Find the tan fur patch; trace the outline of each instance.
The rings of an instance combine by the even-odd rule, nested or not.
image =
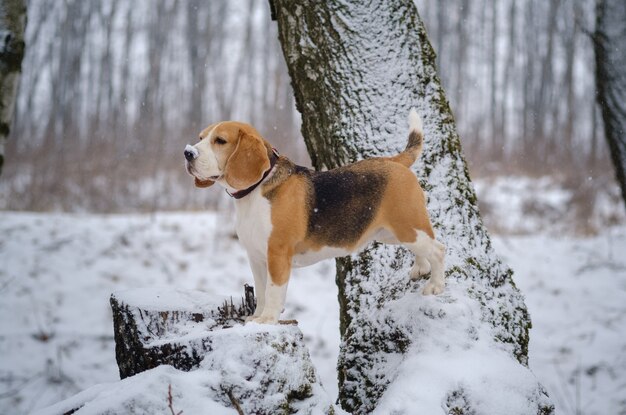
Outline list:
[[[208,135],[219,123],[213,123],[200,132],[199,137],[200,141],[201,140],[207,137]]]
[[[249,133],[240,129],[238,139],[238,143],[236,148],[227,161],[224,173],[224,177],[227,183],[232,187],[236,189],[244,189],[251,186],[260,180],[264,172],[270,168],[270,162],[265,145],[260,137]]]
[[[416,230],[423,230],[429,237],[434,238],[434,234],[426,208],[426,198],[416,177],[409,169],[397,164],[388,164],[392,178],[386,187],[380,211],[380,225],[389,230],[397,237],[400,242],[414,242],[416,237]]]
[[[306,238],[307,222],[306,201],[306,185],[300,177],[293,175],[280,184],[280,189],[274,195],[272,202],[272,210],[271,214],[272,230],[268,243],[268,269],[272,280],[276,285],[281,285],[288,281],[291,268],[291,263],[297,244]]]

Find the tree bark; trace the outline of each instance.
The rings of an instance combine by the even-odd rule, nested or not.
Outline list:
[[[180,370],[188,371],[197,368],[207,352],[211,351],[209,332],[227,326],[232,326],[235,320],[243,321],[244,317],[253,314],[254,301],[251,306],[245,302],[235,305],[232,301],[221,304],[213,302],[210,297],[199,292],[189,292],[175,291],[179,300],[174,304],[164,304],[160,293],[154,294],[148,290],[135,290],[128,293],[118,293],[111,296],[110,301],[113,317],[116,358],[121,380],[164,364],[170,365]],[[201,336],[186,338],[186,333],[181,333],[178,326],[184,327],[186,323],[195,323],[206,330]],[[138,301],[138,293],[142,298]],[[202,307],[197,305],[202,302]]]
[[[116,293],[111,296],[117,359],[121,379],[130,378],[141,373],[153,373],[159,366],[169,365],[183,372],[194,371],[199,372],[191,379],[193,383],[204,377],[212,381],[201,384],[205,390],[203,397],[246,413],[278,414],[301,413],[335,413],[332,402],[321,386],[301,332],[294,321],[277,326],[257,325],[242,325],[243,318],[252,314],[255,306],[253,290],[247,288],[244,301],[218,301],[203,292],[182,290],[137,289]],[[129,401],[130,408],[148,403],[139,393]],[[171,379],[176,382],[180,374]],[[98,413],[115,413],[103,410]],[[179,391],[182,386],[174,384]]]
[[[621,188],[623,198],[626,205],[626,61],[626,3],[622,0],[596,0],[596,27],[593,36],[596,64],[597,101],[602,111],[605,134],[615,169],[617,180]]]
[[[407,275],[414,259],[403,248],[373,244],[360,254],[337,260],[337,283],[339,288],[341,345],[338,367],[340,403],[345,410],[354,413],[416,413],[440,413],[444,403],[448,412],[458,414],[485,413],[484,404],[507,393],[504,386],[486,377],[484,384],[472,384],[461,367],[410,372],[436,349],[444,359],[456,356],[459,332],[468,350],[475,350],[486,341],[491,352],[483,356],[487,362],[492,354],[505,356],[512,381],[521,384],[523,377],[532,377],[527,368],[530,319],[522,296],[513,283],[511,270],[497,259],[478,212],[476,197],[470,181],[453,117],[435,70],[435,55],[413,2],[382,0],[353,4],[336,0],[303,3],[289,0],[274,0],[272,7],[278,20],[279,36],[292,81],[298,110],[302,113],[302,132],[314,166],[318,169],[333,168],[364,158],[398,153],[406,145],[408,111],[414,105],[424,121],[425,147],[416,169],[423,187],[429,194],[428,209],[439,240],[447,246],[447,289],[440,297],[423,297]],[[521,412],[505,410],[501,413],[553,413],[553,408],[542,386],[533,379],[519,395],[527,404]],[[425,385],[419,376],[441,379],[446,386],[427,397],[419,388]],[[459,351],[468,361],[473,358]]]
[[[21,67],[25,49],[24,36],[26,21],[26,7],[23,0],[4,0],[0,5],[0,175],[4,164],[5,144],[9,134],[14,108]]]

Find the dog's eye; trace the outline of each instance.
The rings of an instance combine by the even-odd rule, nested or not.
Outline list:
[[[226,140],[222,139],[224,138],[218,137],[217,137],[214,142],[215,143],[221,145],[226,144]]]

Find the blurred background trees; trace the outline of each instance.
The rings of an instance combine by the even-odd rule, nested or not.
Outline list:
[[[286,70],[278,44],[275,25],[271,25],[265,1],[217,2],[153,0],[128,1],[32,0],[29,5],[29,25],[26,35],[28,48],[20,87],[12,142],[8,149],[12,163],[3,186],[10,187],[5,203],[13,208],[111,211],[141,209],[166,209],[205,206],[204,196],[216,196],[216,192],[194,192],[182,164],[182,150],[185,144],[197,141],[198,132],[210,122],[223,119],[239,119],[251,122],[283,151],[306,161],[297,133],[298,124]]]
[[[26,49],[6,167],[0,185],[0,207],[13,209],[89,211],[126,211],[215,207],[224,196],[219,191],[195,191],[182,166],[182,149],[186,143],[194,142],[201,127],[220,119],[237,119],[252,122],[281,152],[304,164],[309,163],[299,129],[300,122],[274,25],[270,22],[268,1],[260,0],[200,2],[196,0],[81,1],[29,0]],[[438,57],[439,72],[450,101],[473,175],[521,174],[575,176],[574,182],[611,176],[600,114],[595,99],[593,43],[587,33],[595,22],[594,0],[416,0]]]
[[[460,126],[460,132],[476,172],[510,169],[541,174],[577,170],[582,166],[592,168],[603,155],[599,154],[597,111],[594,101],[593,54],[591,42],[585,31],[593,26],[593,0],[477,0],[454,0],[450,1],[422,0],[423,5],[419,9],[435,43],[435,49],[438,54],[438,67]]]

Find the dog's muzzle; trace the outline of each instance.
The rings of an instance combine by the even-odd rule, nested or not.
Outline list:
[[[184,152],[184,156],[186,160],[190,162],[197,158],[199,154],[198,155],[198,150],[194,147],[188,144],[185,148]]]

